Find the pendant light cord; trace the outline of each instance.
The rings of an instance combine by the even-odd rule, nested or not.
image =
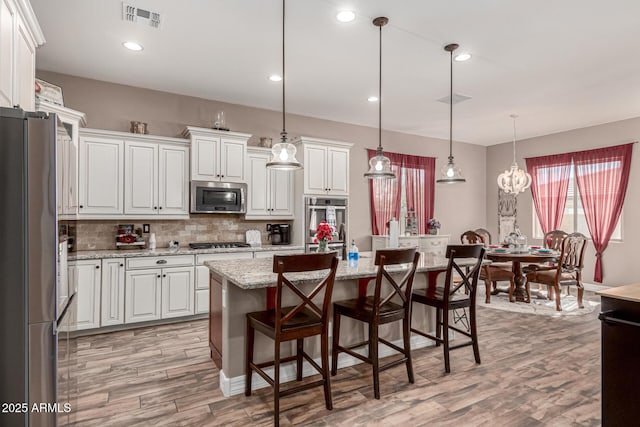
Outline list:
[[[282,123],[281,140],[283,143],[286,142],[287,137],[286,126],[286,107],[285,94],[285,52],[285,0],[282,0]]]
[[[450,52],[450,127],[450,149],[449,162],[452,162],[453,158],[452,153],[452,124],[453,102],[453,48]]]
[[[379,28],[379,97],[378,95],[379,109],[379,151],[382,151],[381,136],[381,121],[382,99],[381,95],[382,81],[382,25]]]
[[[513,163],[516,164],[516,117],[512,115],[513,121]]]

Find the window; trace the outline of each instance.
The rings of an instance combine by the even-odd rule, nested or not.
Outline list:
[[[579,232],[590,237],[585,215],[579,193],[577,182],[575,178],[575,167],[572,166],[570,173],[568,192],[562,223],[560,229],[568,233]],[[541,227],[535,210],[535,206],[532,206],[533,226],[533,230],[534,238],[542,239],[543,235]],[[611,237],[612,241],[622,241],[622,214]],[[602,170],[621,167],[621,162],[617,161],[611,162],[603,162],[600,167]]]

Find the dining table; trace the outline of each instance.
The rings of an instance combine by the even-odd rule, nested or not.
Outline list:
[[[494,262],[511,262],[514,275],[515,288],[514,293],[516,301],[530,303],[530,296],[526,290],[526,285],[527,279],[523,271],[522,264],[527,263],[536,264],[553,261],[557,259],[559,254],[553,251],[549,252],[543,252],[533,249],[525,251],[515,251],[511,249],[506,249],[503,251],[489,250],[484,257]]]

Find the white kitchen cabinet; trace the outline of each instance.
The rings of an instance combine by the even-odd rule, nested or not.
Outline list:
[[[428,254],[432,254],[440,257],[444,257],[446,253],[446,248],[449,243],[450,235],[420,235],[418,236],[399,236],[399,247],[418,247],[419,251]],[[387,248],[390,240],[388,235],[372,235],[372,251]]]
[[[138,270],[126,271],[125,286],[125,323],[131,323],[161,319],[161,281],[162,269],[150,269],[148,270]]]
[[[158,189],[158,215],[179,215],[188,217],[189,213],[189,146],[183,146],[164,144],[159,144]]]
[[[183,267],[181,268],[170,268],[162,270],[162,309],[161,316],[163,319],[193,315],[195,311],[194,306],[194,271],[193,267]]]
[[[77,310],[72,321],[76,330],[98,328],[102,325],[100,324],[101,316],[100,306],[101,290],[101,260],[82,260],[73,262],[69,262],[69,288],[77,290],[76,296],[77,306]]]
[[[45,42],[43,34],[32,9],[28,1],[0,0],[0,106],[7,107],[18,105],[25,110],[30,111],[34,110],[35,57],[35,49]]]
[[[349,196],[349,155],[350,149],[353,144],[335,141],[325,140],[314,138],[302,137],[294,141],[298,149],[303,151],[304,175],[304,195],[322,195]]]
[[[56,114],[58,118],[56,137],[57,163],[57,190],[56,199],[59,217],[61,219],[76,219],[78,214],[78,180],[79,128],[86,125],[86,117],[83,113],[41,100],[36,100],[36,110]]]
[[[247,211],[244,219],[293,219],[294,209],[294,172],[281,170],[269,169],[265,165],[270,161],[271,155],[270,149],[252,148],[247,151],[247,170],[248,176]]]
[[[123,215],[123,188],[124,172],[123,168],[124,156],[124,140],[81,135],[79,146],[79,215]]]
[[[246,167],[245,162],[247,151],[247,141],[251,135],[234,132],[229,132],[193,127],[188,127],[183,131],[183,136],[191,139],[191,179],[197,181],[213,181],[246,183]]]
[[[101,297],[101,327],[115,325],[119,325],[124,323],[125,291],[125,271],[124,258],[110,258],[102,260]]]

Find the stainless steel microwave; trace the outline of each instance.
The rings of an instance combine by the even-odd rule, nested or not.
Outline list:
[[[246,200],[247,185],[243,183],[227,183],[217,182],[191,181],[191,194],[190,213],[246,213],[245,199]]]

